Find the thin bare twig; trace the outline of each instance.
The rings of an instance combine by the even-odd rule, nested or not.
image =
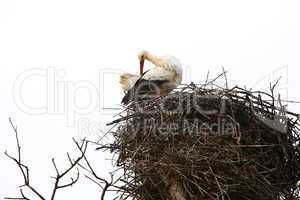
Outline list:
[[[24,164],[23,165],[21,150],[17,128],[13,123],[11,119],[12,118],[9,118],[9,122],[12,127],[14,131],[17,145],[17,155],[16,157],[12,156],[6,151],[5,150],[5,155],[16,163],[22,175],[24,183],[20,186],[20,191],[21,197],[15,198],[17,197],[5,197],[5,199],[24,199],[29,200],[30,198],[26,196],[22,188],[27,187],[37,198],[42,200],[46,200],[46,199],[45,195],[42,195],[35,187],[31,185],[29,171],[29,167]],[[69,161],[70,165],[68,168],[61,172],[60,173],[53,157],[52,162],[52,163],[56,172],[56,176],[54,177],[55,181],[54,185],[52,190],[50,200],[54,200],[57,192],[57,190],[64,188],[69,187],[73,185],[78,181],[79,177],[79,171],[77,168],[77,173],[75,178],[71,177],[69,182],[62,184],[60,184],[61,180],[67,175],[68,175],[71,170],[77,166],[79,162],[83,157],[86,151],[87,147],[87,142],[83,141],[81,146],[80,144],[76,145],[80,150],[80,155],[81,156],[77,157],[73,162],[69,154],[67,154]]]

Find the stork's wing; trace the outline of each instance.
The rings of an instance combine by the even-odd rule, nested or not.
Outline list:
[[[163,85],[169,82],[168,80],[147,80],[142,78],[144,77],[142,77],[135,83],[134,87],[129,90],[128,91],[123,98],[121,103],[125,105],[134,100],[140,100],[148,97],[152,95],[157,95],[160,93],[160,89],[161,89]]]

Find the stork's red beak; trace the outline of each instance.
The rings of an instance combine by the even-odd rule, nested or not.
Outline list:
[[[141,59],[140,62],[140,75],[141,77],[143,73],[144,63],[144,59]]]

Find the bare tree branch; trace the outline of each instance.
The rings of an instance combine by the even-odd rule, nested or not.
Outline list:
[[[52,162],[55,169],[56,173],[55,181],[54,186],[52,192],[51,198],[49,199],[54,200],[55,198],[55,197],[57,190],[63,188],[73,186],[79,179],[79,171],[77,168],[77,174],[75,178],[71,177],[71,179],[69,183],[61,185],[59,184],[62,178],[70,172],[79,162],[84,156],[86,152],[87,146],[88,143],[84,140],[83,140],[81,145],[77,144],[79,143],[73,139],[76,145],[79,149],[81,153],[80,157],[79,155],[73,162],[69,154],[68,152],[67,155],[70,165],[66,170],[61,173],[60,173],[53,157]]]
[[[79,144],[79,143],[73,139],[76,144],[76,146],[80,150],[80,154],[77,158],[72,160],[70,155],[71,154],[67,153],[67,157],[69,162],[69,167],[63,171],[61,173],[59,170],[53,157],[52,162],[54,168],[56,172],[56,176],[52,178],[56,179],[55,180],[53,188],[51,193],[50,200],[54,200],[57,192],[60,189],[73,186],[79,179],[79,171],[77,167],[77,172],[75,177],[71,177],[69,182],[68,182],[64,184],[60,184],[61,180],[69,174],[78,164],[84,157],[86,152],[88,141],[87,143],[84,139],[80,145]],[[10,117],[9,119],[10,125],[11,125],[14,131],[17,145],[17,156],[15,157],[11,155],[6,151],[5,150],[5,155],[16,163],[18,167],[21,172],[24,182],[24,184],[20,185],[20,191],[21,197],[7,197],[4,199],[14,200],[12,199],[17,199],[30,200],[30,198],[25,195],[23,191],[23,187],[26,187],[41,200],[46,200],[45,196],[40,193],[37,189],[31,185],[29,173],[29,168],[27,165],[23,164],[21,150],[17,128],[13,123]]]
[[[20,170],[22,174],[24,182],[24,184],[20,186],[20,192],[22,197],[20,198],[11,198],[7,197],[4,199],[28,199],[30,198],[26,197],[22,190],[22,187],[27,187],[37,196],[42,200],[46,200],[47,199],[30,184],[29,174],[29,170],[28,166],[27,166],[22,163],[21,156],[21,147],[19,141],[18,133],[17,128],[13,123],[11,119],[12,118],[9,118],[9,122],[14,131],[17,144],[17,158],[13,157],[14,156],[9,155],[7,151],[5,151],[5,155],[16,163]]]
[[[82,151],[78,143],[74,139],[75,144],[76,144],[78,149],[82,152],[82,155],[84,159],[87,166],[88,167],[86,167],[79,163],[78,165],[83,169],[93,176],[93,179],[91,176],[85,175],[85,177],[93,182],[101,188],[102,190],[100,199],[103,200],[104,200],[105,195],[111,186],[112,187],[117,187],[113,185],[115,184],[113,173],[111,173],[110,181],[105,180],[107,179],[102,178],[98,175],[97,174],[91,164],[87,158],[85,154],[86,153]],[[118,178],[117,181],[119,180]],[[104,183],[104,187],[103,185]]]

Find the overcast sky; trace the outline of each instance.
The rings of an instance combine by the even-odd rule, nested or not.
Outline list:
[[[18,127],[26,164],[30,165],[34,185],[46,195],[50,192],[50,177],[55,172],[51,164],[51,158],[55,157],[60,168],[65,167],[66,153],[74,150],[71,138],[86,136],[91,139],[101,136],[106,129],[105,123],[111,121],[121,108],[119,104],[122,96],[118,83],[118,74],[125,71],[134,73],[138,72],[137,54],[140,50],[145,49],[156,54],[170,54],[179,58],[184,66],[184,82],[200,82],[204,80],[208,70],[212,75],[219,73],[223,66],[229,72],[228,76],[232,84],[237,84],[258,89],[267,89],[269,83],[282,77],[278,90],[288,100],[300,100],[299,85],[300,59],[300,5],[299,1],[276,0],[264,1],[260,0],[244,1],[240,0],[180,1],[171,0],[163,1],[153,0],[149,1],[137,0],[128,1],[70,0],[53,0],[49,1],[33,0],[0,0],[0,95],[1,103],[0,150],[15,153],[15,141],[8,120],[10,116]],[[18,194],[17,186],[22,183],[20,174],[14,163],[0,154],[0,198]],[[99,189],[82,177],[78,185],[59,193],[56,199],[99,199]],[[111,155],[95,152],[90,155],[95,162],[100,174],[107,177],[107,172],[112,169],[110,161]],[[300,105],[294,104],[288,108],[296,112],[300,112]]]

